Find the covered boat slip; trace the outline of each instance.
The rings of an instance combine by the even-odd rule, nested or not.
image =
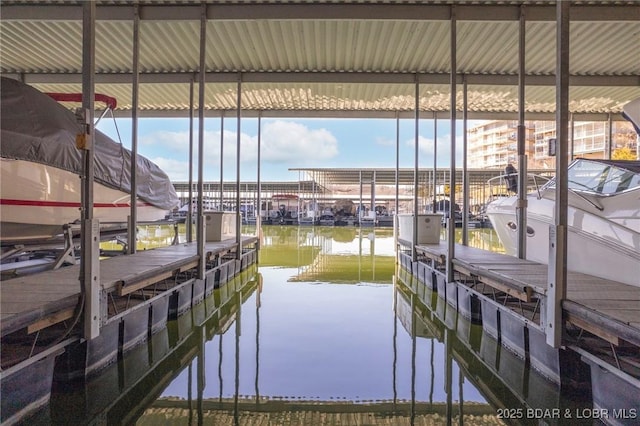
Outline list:
[[[624,341],[640,347],[640,288],[576,272],[567,272],[567,298],[562,305],[565,319],[572,324],[601,338],[617,346]],[[477,289],[482,293],[504,293],[518,300],[518,308],[522,307],[522,303],[533,303],[533,311],[519,309],[522,316],[537,324],[541,324],[540,317],[546,311],[538,305],[545,303],[548,278],[548,266],[511,256],[456,244],[455,249],[455,258],[451,261],[457,274],[456,281]],[[419,257],[432,263],[436,270],[442,265],[446,264],[447,243],[443,240],[438,244],[415,245]]]
[[[80,265],[67,267],[4,281],[0,287],[0,329],[2,338],[26,327],[29,334],[71,318],[80,296],[79,277]],[[142,290],[148,286],[156,293],[172,290],[166,281],[198,266],[197,243],[185,243],[151,250],[138,252],[128,256],[118,256],[100,261],[100,279],[102,291],[108,295],[110,315],[121,311],[123,307],[117,296],[129,296],[138,292],[143,300],[151,298],[151,294]],[[219,242],[205,242],[205,262],[212,268],[222,265],[224,255],[238,250],[235,238]],[[257,237],[243,237],[241,247],[253,246],[257,241]],[[126,297],[124,309],[129,307],[131,297]],[[235,261],[234,266],[231,276],[236,273]],[[164,281],[165,286],[154,285]]]

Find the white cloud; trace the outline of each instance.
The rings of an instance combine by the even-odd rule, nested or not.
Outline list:
[[[304,125],[297,123],[279,120],[267,123],[263,127],[261,146],[261,162],[288,163],[292,165],[311,164],[333,158],[338,155],[338,142],[331,132],[325,129],[311,129]],[[177,158],[187,158],[189,136],[188,132],[157,131],[142,137],[140,142],[146,145],[175,153]],[[204,156],[206,164],[215,165],[220,164],[220,131],[204,131]],[[257,159],[257,136],[241,133],[241,161],[255,163]],[[237,148],[237,132],[225,130],[223,153],[225,163],[235,164]],[[197,159],[198,136],[194,134],[194,158]]]
[[[396,143],[395,140],[392,140],[388,138],[381,137],[377,137],[375,141],[376,144],[380,146],[395,146]]]
[[[289,167],[321,165],[338,155],[338,142],[331,132],[325,129],[311,129],[304,125],[288,121],[277,120],[268,122],[263,127],[261,145],[261,162],[263,166],[271,164],[280,169],[285,170]],[[188,181],[188,159],[189,131],[180,132],[170,131],[155,131],[140,138],[146,152],[155,154],[147,156],[166,172],[173,181]],[[204,132],[204,157],[205,179],[218,176],[220,163],[220,130]],[[253,165],[257,164],[257,137],[241,132],[241,167],[243,175],[247,173],[253,173]],[[225,130],[223,151],[225,179],[233,175],[235,178],[237,145],[237,135],[235,131]],[[193,169],[194,179],[197,177],[198,141],[197,131],[194,135]]]
[[[420,168],[433,166],[434,150],[435,145],[433,139],[419,136],[418,140],[419,152],[419,164]],[[437,151],[437,167],[446,167],[450,166],[451,138],[450,134],[438,136]],[[461,167],[462,163],[463,147],[463,140],[462,135],[457,135],[456,140],[456,167]],[[415,145],[415,139],[410,139],[405,142],[407,146],[414,147]]]
[[[141,145],[167,148],[176,151],[185,151],[188,147],[189,136],[188,132],[161,131],[157,131],[140,137],[140,141]]]
[[[262,157],[264,161],[276,163],[309,164],[334,158],[338,155],[338,142],[331,132],[325,129],[310,129],[304,125],[297,123],[278,120],[265,124],[262,141]]]
[[[171,181],[188,181],[188,161],[182,161],[160,157],[157,157],[150,160],[158,165],[169,177]],[[195,169],[194,172],[195,175]]]

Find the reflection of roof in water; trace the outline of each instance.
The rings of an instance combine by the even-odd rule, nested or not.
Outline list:
[[[316,246],[304,246],[282,245],[274,245],[272,246],[263,246],[259,253],[260,266],[299,267],[310,265],[322,249]]]
[[[333,255],[320,253],[309,267],[309,268],[290,278],[288,282],[310,282],[349,283],[355,283],[366,282],[390,284],[395,270],[395,257],[391,256],[347,255]]]
[[[248,426],[255,425],[271,425],[282,424],[306,426],[343,425],[386,425],[411,424],[418,426],[447,424],[447,404],[442,402],[429,403],[417,401],[414,406],[415,414],[412,423],[411,401],[378,401],[366,403],[356,403],[349,401],[289,401],[281,399],[272,399],[261,397],[257,404],[255,397],[239,398],[236,406],[234,398],[227,398],[211,400],[207,399],[202,401],[202,419],[204,424],[234,425],[238,419],[240,424]],[[197,419],[198,414],[195,401],[176,399],[160,399],[147,408],[135,424],[142,425],[171,424],[182,425],[189,418]],[[463,423],[477,425],[502,425],[493,408],[487,404],[465,402],[464,409]],[[458,403],[453,409],[452,422],[458,424]]]

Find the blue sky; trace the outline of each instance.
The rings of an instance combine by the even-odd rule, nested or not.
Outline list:
[[[342,168],[375,167],[396,167],[396,119],[311,119],[261,118],[261,181],[298,181],[298,173],[288,169],[295,168],[334,167]],[[138,128],[138,152],[156,163],[168,174],[172,181],[188,181],[189,120],[185,118],[140,118]],[[240,168],[242,181],[255,181],[257,176],[257,142],[258,118],[242,118],[241,123],[241,159]],[[221,118],[205,118],[204,167],[204,179],[218,181],[220,177],[220,138]],[[237,127],[235,118],[224,118],[224,181],[236,181],[236,155]],[[419,167],[424,168],[433,167],[434,127],[433,119],[420,120],[419,157]],[[414,167],[414,131],[415,121],[411,119],[400,119],[400,167]],[[448,120],[438,120],[438,167],[449,167],[450,149],[450,125]],[[124,146],[131,148],[131,119],[119,118],[116,124]],[[119,141],[112,118],[106,117],[97,125],[99,129]],[[194,180],[197,180],[198,121],[194,119]],[[462,126],[459,122],[457,133],[457,167],[462,166]],[[469,122],[469,128],[476,123]]]

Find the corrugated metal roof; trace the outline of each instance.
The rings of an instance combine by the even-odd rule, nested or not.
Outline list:
[[[312,114],[316,111],[358,114],[408,112],[413,111],[416,74],[420,81],[421,111],[449,111],[450,25],[447,15],[454,4],[457,17],[457,72],[460,83],[464,75],[469,81],[469,109],[470,113],[517,113],[519,6],[525,5],[526,27],[526,111],[552,114],[555,108],[555,22],[548,17],[555,11],[554,2],[544,1],[344,1],[221,1],[208,1],[206,68],[207,74],[206,109],[210,111],[235,111],[237,79],[242,78],[242,108],[248,113],[260,111],[274,115]],[[576,113],[619,113],[623,104],[640,95],[640,61],[636,55],[640,40],[640,4],[632,1],[572,1],[570,72],[572,79],[570,110]],[[1,48],[0,71],[4,74],[19,76],[43,91],[81,91],[82,35],[81,9],[78,1],[3,1],[3,17],[0,23]],[[199,69],[199,1],[140,1],[140,109],[148,114],[185,114],[189,107],[189,83]],[[133,36],[132,3],[123,1],[98,1],[96,36],[96,90],[117,97],[121,110],[131,109],[132,40]],[[462,106],[462,85],[458,86],[460,110]],[[316,10],[320,17],[307,16]]]
[[[367,184],[373,181],[378,185],[395,185],[396,173],[395,168],[292,168],[288,170],[301,172],[310,180],[321,183],[326,186],[335,185],[357,185],[361,182]],[[504,173],[502,169],[468,169],[470,186],[479,185],[484,186],[488,180]],[[398,172],[398,185],[413,186],[415,177],[415,169],[401,168]],[[420,168],[418,172],[418,182],[432,182],[433,170]],[[436,181],[441,182],[449,182],[450,170],[442,168],[436,170]],[[528,173],[545,176],[549,174],[549,170],[532,170]],[[456,182],[462,182],[463,177],[462,170],[456,170]]]

